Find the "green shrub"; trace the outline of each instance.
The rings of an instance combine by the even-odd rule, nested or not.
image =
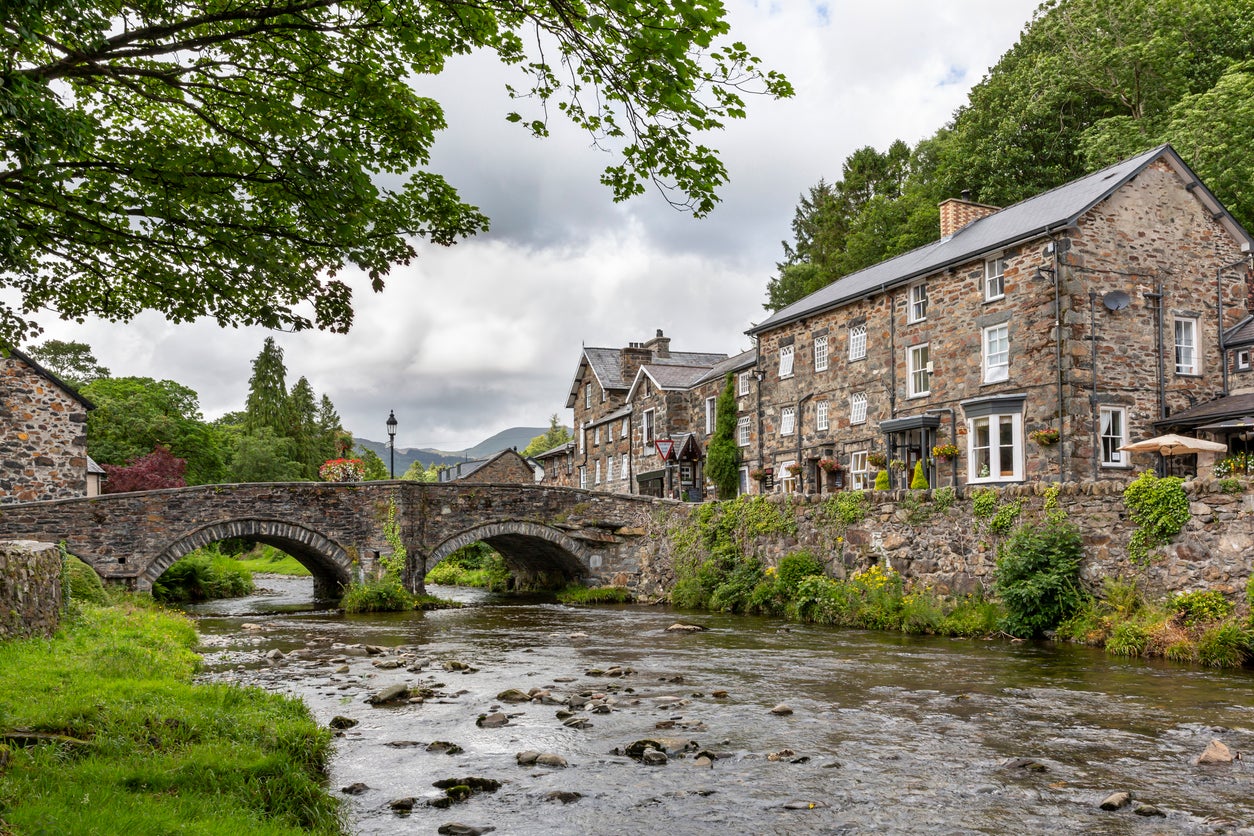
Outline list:
[[[824,501],[824,513],[829,521],[844,527],[858,523],[866,517],[869,503],[865,491],[859,490],[837,492]]]
[[[1012,635],[1023,637],[1036,637],[1060,624],[1083,605],[1084,595],[1079,580],[1079,570],[1083,555],[1083,543],[1078,527],[1055,517],[1038,526],[1026,525],[1019,527],[1002,546],[997,559],[995,588],[1006,609],[1003,629]]]
[[[889,490],[890,486],[890,478],[887,470],[879,470],[875,478],[874,487],[877,491]]]
[[[781,588],[789,593],[793,592],[804,578],[815,575],[822,575],[826,572],[823,564],[809,551],[802,550],[788,554],[779,561],[777,579]]]
[[[915,465],[910,485],[911,490],[927,490],[930,486],[924,472],[924,463],[921,458]]]
[[[978,637],[987,636],[995,632],[1005,616],[1005,611],[999,603],[993,600],[986,599],[981,592],[961,598],[942,621],[940,632],[947,635],[967,637]]]
[[[1105,615],[1102,601],[1087,595],[1080,607],[1056,627],[1056,636],[1058,640],[1097,646],[1104,645],[1110,631],[1110,619]]]
[[[755,589],[764,577],[764,571],[761,563],[755,558],[741,558],[735,565],[730,573],[724,575],[711,592],[706,607],[711,610],[723,612],[747,612],[750,608],[750,600]]]
[[[903,632],[911,634],[934,634],[940,631],[945,618],[941,602],[928,590],[915,590],[905,595],[902,600],[900,611],[900,627]]]
[[[1177,477],[1158,478],[1152,471],[1146,471],[1124,489],[1124,502],[1136,527],[1133,532],[1128,548],[1129,558],[1135,562],[1145,562],[1148,558],[1149,550],[1167,543],[1181,531],[1190,518],[1189,503],[1183,488],[1183,480]]]
[[[65,596],[69,602],[86,603],[102,606],[109,604],[109,599],[99,575],[87,563],[72,555],[66,555],[64,559],[65,565],[65,577],[68,595]]]
[[[1137,583],[1134,579],[1115,578],[1105,577],[1102,582],[1102,592],[1101,599],[1104,607],[1112,617],[1121,620],[1129,619],[1144,607],[1144,601]]]
[[[1251,648],[1251,635],[1234,622],[1228,622],[1208,629],[1198,641],[1197,648],[1198,661],[1205,666],[1219,668],[1240,668],[1250,656]]]
[[[1105,649],[1109,654],[1134,657],[1144,654],[1149,642],[1149,634],[1145,629],[1132,622],[1123,622],[1114,628],[1106,642]]]
[[[1168,607],[1189,627],[1205,622],[1221,621],[1231,615],[1235,606],[1224,597],[1222,593],[1211,590],[1179,593],[1168,600]]]
[[[1254,614],[1254,575],[1251,575],[1247,580],[1245,589],[1246,593],[1246,599],[1247,605]]]
[[[339,604],[345,613],[397,612],[411,610],[414,606],[414,598],[395,577],[387,576],[382,579],[360,584],[353,584],[345,592]]]
[[[1008,502],[1000,506],[992,516],[988,525],[990,531],[1000,534],[1009,533],[1018,519],[1022,508],[1023,500],[1019,499],[1012,502]]]
[[[556,598],[558,602],[568,604],[620,604],[631,603],[635,600],[630,590],[624,587],[612,586],[590,587],[574,584],[557,591]]]
[[[991,488],[977,488],[972,494],[972,512],[975,517],[980,518],[990,517],[998,511],[998,499],[997,490]]]
[[[1219,480],[1219,487],[1222,492],[1226,494],[1235,495],[1243,493],[1244,489],[1242,484],[1239,479],[1228,477]]]
[[[949,509],[954,503],[956,499],[956,493],[953,487],[944,487],[936,490],[933,494],[933,501],[937,511],[942,514]]]
[[[154,599],[162,603],[193,602],[244,596],[253,592],[254,588],[251,573],[232,558],[220,555],[213,548],[194,552],[170,566],[162,576],[154,582],[152,592]]]

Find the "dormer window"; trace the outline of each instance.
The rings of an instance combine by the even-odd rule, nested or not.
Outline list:
[[[992,301],[1004,298],[1005,293],[1004,276],[1005,260],[1002,258],[986,259],[985,266],[984,297],[985,301]]]
[[[908,322],[913,323],[925,320],[927,316],[928,296],[926,283],[921,283],[910,286],[908,298]]]

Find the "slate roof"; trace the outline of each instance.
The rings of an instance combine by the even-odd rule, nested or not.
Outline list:
[[[737,372],[756,365],[757,361],[757,352],[756,348],[738,354],[718,363],[705,375],[697,381],[695,386],[712,380],[723,378],[729,372]]]
[[[1254,345],[1254,316],[1248,315],[1224,333],[1224,348],[1236,348]]]
[[[538,460],[550,458],[565,454],[571,451],[576,446],[574,441],[568,441],[549,449],[533,455],[531,459]]]
[[[1190,428],[1224,419],[1254,414],[1254,393],[1246,393],[1225,396],[1175,413],[1166,418],[1153,422],[1156,427],[1169,427],[1174,426]]]
[[[590,428],[612,422],[632,414],[632,406],[628,405],[588,423],[585,427]]]
[[[606,390],[625,390],[630,388],[632,381],[626,381],[622,378],[621,367],[621,356],[623,348],[583,347],[580,364],[577,368],[567,404],[568,408],[572,406],[579,395],[578,390],[578,383],[582,366],[585,362],[589,365],[602,388]],[[685,365],[712,366],[728,356],[724,353],[688,352],[670,351],[669,357],[661,358],[654,356],[649,362],[653,365]]]
[[[1244,250],[1254,249],[1254,239],[1237,223],[1213,194],[1203,185],[1170,145],[1163,145],[1020,202],[972,222],[950,236],[851,274],[782,309],[745,333],[756,335],[891,286],[899,285],[944,269],[1075,224],[1078,218],[1108,197],[1159,158],[1164,158],[1183,178],[1192,192],[1216,217],[1236,239],[1245,241]]]

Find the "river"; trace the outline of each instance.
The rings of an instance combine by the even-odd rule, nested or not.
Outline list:
[[[352,617],[314,607],[309,579],[264,578],[268,593],[190,608],[203,635],[204,678],[252,684],[302,698],[323,725],[339,715],[359,722],[339,736],[331,773],[332,791],[362,783],[368,788],[347,798],[350,829],[357,834],[433,833],[448,821],[495,828],[497,834],[552,834],[1191,833],[1254,833],[1254,762],[1195,766],[1194,760],[1216,737],[1236,751],[1254,752],[1254,674],[1114,658],[1086,647],[913,637],[794,624],[767,618],[685,613],[638,606],[582,608],[439,587],[433,593],[463,601],[464,609]],[[444,795],[432,782],[471,775],[502,783],[443,810],[426,803]],[[679,753],[673,740],[668,763],[649,766],[618,752],[639,739],[694,740],[693,751]],[[591,725],[565,727],[553,699],[608,697],[608,713],[573,712]],[[421,703],[369,706],[367,697],[396,682],[435,692]],[[505,703],[496,696],[509,688],[550,690],[550,702]],[[519,766],[515,754],[528,750],[561,755],[568,767]],[[1130,791],[1133,803],[1112,812],[1099,807],[1115,791]],[[480,728],[475,719],[499,710],[510,718],[502,728]],[[425,748],[433,741],[453,742],[464,750],[455,756]],[[666,632],[677,621],[703,625],[704,633]],[[416,798],[411,814],[393,812],[391,801]],[[697,765],[700,751],[716,756],[711,765]],[[594,675],[617,667],[629,670],[624,676]],[[784,703],[792,714],[770,713]]]

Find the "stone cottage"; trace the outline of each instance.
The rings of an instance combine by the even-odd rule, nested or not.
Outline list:
[[[47,370],[18,350],[12,348],[7,355],[0,354],[0,504],[76,497],[88,495],[90,462],[86,450],[86,418],[92,404]]]

